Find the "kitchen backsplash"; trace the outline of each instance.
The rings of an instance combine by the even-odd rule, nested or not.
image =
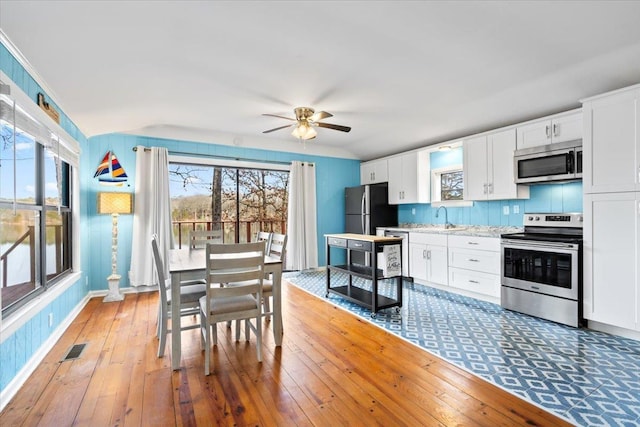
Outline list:
[[[564,212],[583,212],[582,181],[561,184],[553,184],[531,185],[530,190],[530,199],[524,200],[503,200],[497,201],[475,202],[469,207],[448,207],[448,221],[454,224],[500,226],[522,226],[524,213],[541,212],[559,213]],[[442,212],[438,218],[435,218],[436,208],[432,208],[430,204],[415,204],[411,205],[398,205],[398,217],[399,223],[438,224],[444,222],[444,216]]]

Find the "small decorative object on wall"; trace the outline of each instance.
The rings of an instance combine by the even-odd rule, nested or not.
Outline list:
[[[60,122],[60,116],[58,112],[45,101],[45,97],[43,93],[38,93],[37,98],[37,102],[39,107],[52,119],[59,124]]]
[[[97,214],[111,214],[112,218],[112,252],[111,256],[112,270],[111,275],[107,277],[109,288],[108,295],[104,298],[103,302],[120,301],[125,299],[119,290],[119,284],[121,276],[117,274],[117,257],[118,235],[118,218],[119,214],[131,214],[133,211],[133,197],[131,193],[117,192],[100,192],[97,196]]]
[[[96,171],[94,177],[98,177],[100,184],[114,186],[121,186],[127,181],[128,177],[123,168],[112,151],[107,151]]]

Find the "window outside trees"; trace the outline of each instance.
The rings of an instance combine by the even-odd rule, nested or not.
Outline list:
[[[47,148],[33,136],[0,118],[0,286],[3,315],[13,310],[43,290],[65,272],[71,270],[71,225],[70,186],[71,166],[59,158],[55,151]]]
[[[177,247],[182,247],[186,242],[190,230],[221,230],[223,243],[240,243],[252,241],[257,231],[271,231],[286,234],[289,172],[280,170],[259,169],[190,164],[171,162],[169,168],[170,189],[173,231]]]

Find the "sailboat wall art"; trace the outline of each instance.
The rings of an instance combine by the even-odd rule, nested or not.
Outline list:
[[[100,163],[93,178],[98,177],[99,183],[103,185],[114,186],[122,186],[127,181],[128,177],[125,171],[112,151],[108,151]]]

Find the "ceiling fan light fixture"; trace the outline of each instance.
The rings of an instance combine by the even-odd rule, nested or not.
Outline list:
[[[308,123],[303,122],[297,125],[292,132],[293,136],[299,139],[304,140],[312,139],[316,137],[317,133]]]

